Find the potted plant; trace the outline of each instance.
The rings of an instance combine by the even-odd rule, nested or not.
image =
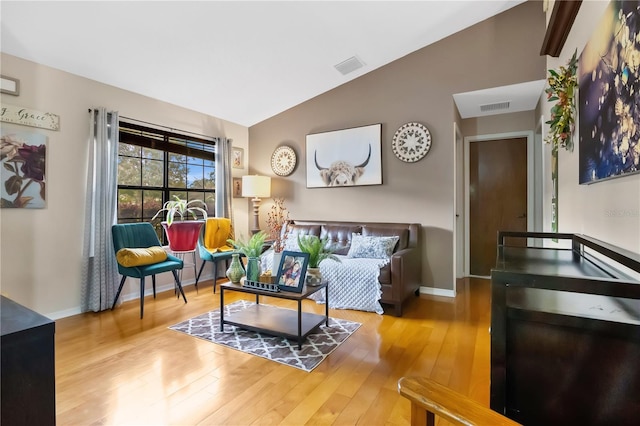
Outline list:
[[[237,251],[247,257],[247,280],[254,281],[258,281],[260,274],[260,265],[259,258],[262,252],[264,244],[268,235],[265,231],[260,231],[252,236],[247,242],[230,239],[226,241],[233,246]]]
[[[195,249],[201,228],[207,218],[206,205],[202,200],[195,199],[188,202],[174,195],[175,199],[165,202],[162,209],[158,210],[151,220],[156,219],[161,213],[166,211],[166,221],[161,222],[169,241],[169,246],[172,251],[177,252],[191,251]],[[197,212],[202,214],[202,219],[198,220]],[[195,206],[199,203],[202,207]],[[184,220],[189,218],[193,220]]]
[[[328,237],[326,237],[321,239],[314,235],[302,235],[298,234],[298,244],[301,251],[309,254],[309,259],[306,282],[309,285],[317,285],[321,283],[322,279],[319,267],[320,263],[325,259],[329,259],[338,262],[342,262],[337,256],[333,254],[333,251],[327,248]]]

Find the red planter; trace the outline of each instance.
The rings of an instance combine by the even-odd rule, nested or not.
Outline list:
[[[168,226],[166,222],[162,222],[162,225],[168,238],[170,250],[175,252],[190,251],[195,250],[197,243],[200,230],[205,221],[174,221],[170,227]]]

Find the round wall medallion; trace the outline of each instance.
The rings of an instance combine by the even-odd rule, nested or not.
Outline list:
[[[273,171],[276,175],[283,176],[288,176],[294,171],[297,161],[296,153],[291,147],[287,146],[281,146],[276,148],[272,155],[271,162],[271,166]]]
[[[432,141],[430,132],[425,126],[419,123],[412,122],[405,124],[398,129],[393,138],[392,147],[394,153],[399,160],[406,162],[416,162],[423,158],[430,150]]]

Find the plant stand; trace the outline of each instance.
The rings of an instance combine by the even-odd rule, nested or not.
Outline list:
[[[184,263],[183,269],[179,269],[178,273],[180,281],[182,282],[182,274],[184,267],[193,266],[194,274],[194,280],[197,275],[196,266],[196,250],[182,251],[173,251],[169,246],[170,254],[171,254],[179,258],[184,262],[185,258],[185,255],[190,253],[192,256],[192,263]],[[197,284],[196,287],[197,290]]]

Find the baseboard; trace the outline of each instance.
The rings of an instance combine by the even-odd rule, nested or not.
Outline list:
[[[453,290],[430,287],[421,286],[420,289],[420,294],[424,294],[431,295],[455,298],[455,293]]]
[[[79,306],[77,307],[76,307],[64,310],[58,311],[52,313],[44,314],[44,316],[54,321],[60,319],[76,315],[81,314],[81,310]]]
[[[42,315],[52,320],[57,320],[68,317],[81,314],[82,312],[80,306],[79,306],[67,309]],[[129,292],[131,293],[121,295],[119,303],[134,300],[139,300],[139,293],[135,292]],[[175,284],[173,282],[156,287],[156,293],[161,293],[167,291],[173,291]],[[210,280],[213,278],[213,273],[203,274],[200,279],[199,282]],[[181,284],[184,287],[195,285],[195,279],[188,280],[184,280]],[[153,288],[145,288],[145,297],[153,294]]]

